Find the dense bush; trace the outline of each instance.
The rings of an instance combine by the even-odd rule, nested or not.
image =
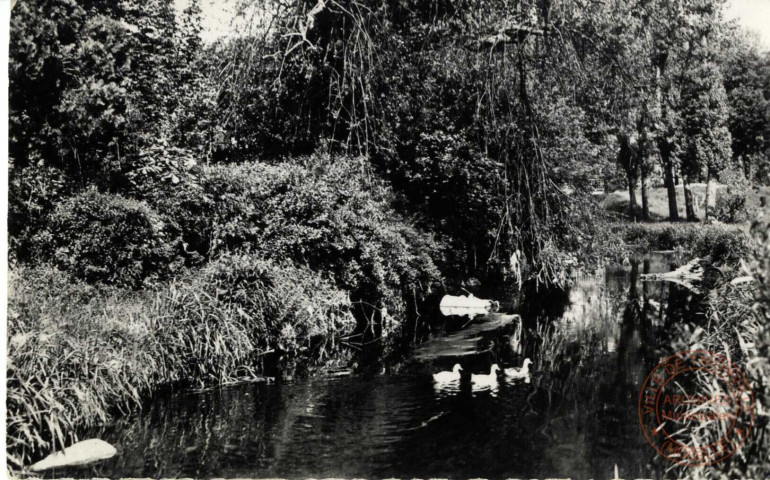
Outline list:
[[[42,229],[33,238],[33,249],[40,258],[51,262],[58,267],[88,281],[121,286],[139,287],[147,278],[165,275],[174,257],[174,239],[169,237],[163,218],[143,202],[88,189],[60,202],[48,217]]]
[[[744,191],[737,191],[729,187],[718,195],[714,208],[714,216],[718,221],[733,223],[744,221],[746,217],[746,195]]]
[[[331,274],[339,286],[351,292],[355,300],[379,309],[386,306],[392,314],[404,313],[408,299],[421,298],[441,277],[434,261],[440,257],[439,245],[429,236],[412,227],[389,206],[389,190],[367,173],[365,161],[346,157],[334,158],[318,155],[280,164],[248,163],[232,166],[216,166],[203,169],[199,186],[188,186],[173,190],[169,196],[157,200],[158,210],[166,212],[175,222],[187,252],[200,259],[225,251],[248,251],[279,261],[289,260]]]
[[[31,256],[31,239],[44,228],[46,217],[63,197],[70,193],[73,187],[68,183],[63,171],[57,168],[45,166],[41,162],[21,170],[14,170],[13,165],[9,166],[11,173],[9,177],[8,208],[9,255],[13,258],[28,260]]]
[[[391,192],[367,170],[363,159],[317,155],[279,164],[249,163],[198,168],[187,152],[178,157],[148,150],[146,167],[135,172],[133,194],[147,198],[147,202],[87,189],[58,203],[32,239],[32,249],[38,258],[89,282],[134,287],[172,274],[186,256],[188,266],[202,265],[225,252],[250,252],[280,262],[291,262],[330,274],[338,286],[350,292],[365,317],[384,312],[403,318],[408,306],[424,297],[442,277],[435,263],[443,256],[440,246],[431,236],[414,228],[390,206]]]
[[[747,204],[747,195],[750,190],[750,185],[741,172],[736,170],[728,170],[720,175],[720,180],[725,184],[724,188],[718,191],[713,214],[714,218],[720,221],[731,223],[742,222],[748,219]]]
[[[301,355],[309,362],[323,361],[340,348],[339,338],[354,327],[348,296],[319,275],[305,268],[279,265],[250,256],[225,256],[198,272],[193,272],[154,293],[92,286],[72,278],[69,274],[47,267],[13,269],[10,281],[8,328],[8,450],[12,464],[20,467],[58,447],[64,447],[76,440],[76,429],[105,422],[113,413],[139,406],[140,399],[160,386],[172,384],[197,385],[223,383],[242,376],[252,377],[261,371],[262,359],[269,352],[276,352],[285,358]]]

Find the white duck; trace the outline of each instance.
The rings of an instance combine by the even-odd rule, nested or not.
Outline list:
[[[471,379],[472,386],[474,389],[485,388],[496,388],[498,383],[497,375],[497,371],[499,371],[499,367],[497,364],[493,364],[489,374],[472,374]]]
[[[533,362],[528,358],[526,358],[523,363],[523,366],[520,368],[508,368],[503,371],[506,379],[523,379],[528,378],[530,374],[529,369],[529,365]]]
[[[432,375],[434,382],[438,384],[442,384],[460,381],[462,368],[460,364],[455,364],[452,371],[443,371]]]

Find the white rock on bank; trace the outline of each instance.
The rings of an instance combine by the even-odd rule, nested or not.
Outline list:
[[[88,439],[74,444],[59,452],[55,452],[30,467],[30,471],[41,471],[56,468],[71,466],[83,465],[113,457],[118,452],[111,444],[99,439]]]

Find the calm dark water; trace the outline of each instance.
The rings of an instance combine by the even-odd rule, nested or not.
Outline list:
[[[621,478],[659,477],[663,467],[639,430],[637,413],[638,389],[660,356],[672,324],[699,317],[698,298],[674,284],[639,281],[638,273],[671,271],[669,259],[659,256],[635,264],[630,269],[610,271],[597,278],[581,279],[569,292],[528,295],[519,306],[524,321],[501,314],[475,320],[461,330],[449,333],[439,328],[396,373],[330,378],[315,378],[270,384],[247,384],[200,393],[179,393],[158,398],[140,413],[90,434],[115,444],[119,453],[113,459],[85,469],[52,472],[53,476],[150,477],[218,477],[473,478],[611,478],[617,463]],[[501,383],[496,387],[475,391],[465,377],[458,388],[436,390],[430,375],[460,362],[467,372],[487,373],[492,362],[505,367],[521,365],[524,356],[534,360],[530,382]]]

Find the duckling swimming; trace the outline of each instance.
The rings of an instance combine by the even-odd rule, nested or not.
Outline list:
[[[526,358],[523,363],[522,368],[508,368],[503,371],[505,378],[510,380],[519,379],[523,379],[528,378],[530,374],[529,369],[529,365],[533,362],[528,358]]]
[[[500,369],[497,364],[492,364],[489,374],[472,374],[471,379],[472,386],[474,390],[480,389],[484,389],[488,388],[495,389],[498,383],[497,373]]]
[[[460,381],[462,368],[459,363],[455,364],[452,371],[444,371],[433,374],[433,379],[434,383],[441,384]]]

